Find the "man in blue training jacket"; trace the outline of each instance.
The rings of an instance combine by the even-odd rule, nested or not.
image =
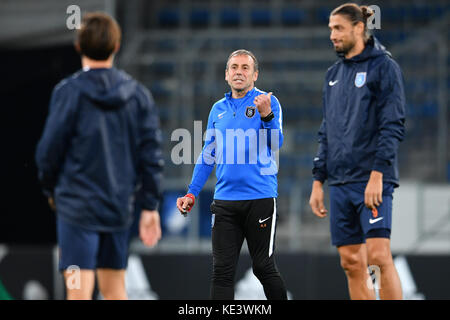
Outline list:
[[[145,245],[154,246],[161,237],[160,220],[158,209],[163,162],[161,148],[161,136],[157,111],[150,93],[145,87],[123,72],[113,67],[114,54],[119,50],[121,36],[120,27],[114,19],[104,13],[91,13],[84,16],[81,27],[78,31],[75,46],[81,56],[83,69],[62,81],[54,88],[50,102],[49,113],[42,136],[37,147],[36,156],[39,178],[51,206],[55,207],[57,215],[57,235],[60,252],[59,268],[65,274],[67,299],[91,299],[94,288],[96,271],[99,289],[105,299],[126,299],[125,277],[128,255],[128,237],[133,215],[136,192],[141,188],[143,210],[140,219],[140,236]],[[79,279],[75,279],[77,270]]]
[[[341,261],[341,265],[347,275],[350,299],[375,299],[375,294],[368,272],[368,264],[374,273],[380,286],[379,294],[381,299],[402,299],[402,290],[398,275],[394,265],[390,248],[393,191],[399,184],[397,156],[399,142],[404,138],[405,100],[401,70],[390,54],[367,30],[367,20],[373,13],[369,7],[348,3],[335,8],[329,17],[330,38],[340,59],[327,70],[323,92],[323,119],[319,132],[319,146],[317,155],[314,159],[313,175],[314,179],[310,201],[311,208],[315,215],[322,218],[326,216],[322,184],[328,179],[330,198],[330,223],[332,243],[337,246]]]
[[[276,266],[274,256],[275,234],[277,214],[276,209],[277,187],[277,165],[274,156],[283,143],[281,106],[277,98],[254,87],[254,83],[258,77],[258,63],[256,57],[249,51],[241,49],[230,54],[226,65],[225,78],[231,88],[231,92],[227,93],[224,98],[214,104],[209,114],[206,137],[204,147],[194,169],[192,180],[187,195],[177,199],[177,208],[184,214],[192,208],[198,195],[216,164],[217,180],[213,202],[210,207],[213,214],[212,240],[213,258],[213,271],[211,289],[211,299],[234,299],[234,281],[236,266],[244,239],[246,239],[253,264],[253,272],[262,284],[267,299],[287,299],[286,288]]]

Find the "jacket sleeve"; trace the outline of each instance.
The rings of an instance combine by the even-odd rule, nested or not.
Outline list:
[[[263,128],[268,130],[267,134],[268,138],[268,144],[269,148],[274,148],[271,150],[276,151],[282,147],[284,137],[282,129],[282,110],[279,101],[276,97],[272,96],[271,99],[271,108],[274,115],[273,119],[267,122],[261,121]],[[278,138],[278,145],[272,143],[272,138]]]
[[[216,132],[214,128],[213,121],[213,108],[209,115],[207,128],[206,137],[203,149],[199,156],[195,165],[192,177],[191,182],[188,188],[188,193],[192,194],[196,197],[198,196],[201,190],[208,179],[211,173],[214,168],[216,161],[216,141],[215,136]]]
[[[377,104],[377,113],[378,135],[377,149],[372,169],[380,172],[384,174],[394,164],[399,142],[403,140],[405,131],[405,97],[403,83],[403,79],[400,68],[392,59],[388,59],[380,69],[380,77],[379,88],[377,94],[378,99]]]
[[[323,183],[327,178],[327,168],[326,163],[328,146],[327,137],[326,111],[326,103],[325,88],[325,84],[322,95],[323,113],[323,119],[320,127],[318,133],[318,151],[313,161],[313,169],[312,171],[313,175],[313,179],[319,181]]]
[[[62,82],[56,86],[52,93],[49,108],[49,112],[40,141],[38,143],[36,150],[35,159],[38,171],[38,178],[42,186],[44,194],[48,197],[52,196],[61,169],[65,158],[66,149],[69,144],[74,124],[74,113],[76,101],[76,96],[70,89],[67,83]]]
[[[143,204],[142,205],[143,209],[152,210],[157,210],[161,196],[161,185],[164,162],[161,148],[162,136],[160,128],[158,113],[152,97],[147,90],[143,90],[140,101],[142,110],[139,128],[140,135],[139,156],[139,164],[138,168],[142,181],[142,188],[141,192]]]

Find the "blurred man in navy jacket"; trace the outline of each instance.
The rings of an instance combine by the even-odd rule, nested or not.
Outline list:
[[[75,45],[81,56],[83,69],[60,82],[53,90],[46,124],[36,152],[36,160],[40,179],[45,193],[57,213],[57,235],[60,252],[59,269],[64,272],[68,299],[92,299],[96,272],[100,291],[105,299],[126,299],[125,275],[128,253],[128,235],[133,216],[136,192],[141,188],[143,208],[140,221],[140,236],[145,245],[154,246],[161,237],[160,221],[158,209],[163,162],[161,148],[161,135],[158,115],[150,92],[142,85],[125,73],[113,67],[113,59],[120,46],[121,34],[120,27],[114,19],[104,13],[92,13],[84,16]],[[79,270],[79,282],[73,281],[73,270]]]

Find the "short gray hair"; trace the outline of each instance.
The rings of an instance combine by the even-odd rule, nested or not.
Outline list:
[[[254,63],[254,69],[255,71],[259,71],[259,66],[258,61],[255,56],[252,52],[244,49],[240,49],[235,51],[230,54],[227,60],[226,66],[226,70],[228,70],[229,64],[230,59],[235,56],[244,55],[250,56],[253,59]]]

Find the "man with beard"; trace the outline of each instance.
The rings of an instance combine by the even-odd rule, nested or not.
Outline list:
[[[314,159],[313,174],[314,179],[310,201],[310,205],[314,214],[321,218],[326,216],[327,211],[324,205],[323,182],[328,179],[330,198],[330,224],[332,243],[337,247],[341,260],[341,265],[347,275],[350,299],[374,299],[375,295],[368,273],[368,265],[375,270],[381,287],[379,292],[381,299],[402,299],[402,293],[400,281],[394,265],[390,248],[391,219],[393,191],[399,184],[397,158],[398,144],[404,138],[405,100],[401,70],[388,51],[367,31],[367,20],[373,13],[369,7],[348,3],[340,6],[333,10],[329,18],[330,38],[340,59],[327,71],[323,91],[323,119],[319,132],[319,146],[317,155]]]

